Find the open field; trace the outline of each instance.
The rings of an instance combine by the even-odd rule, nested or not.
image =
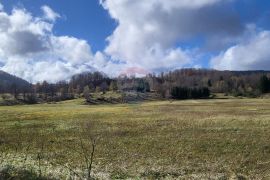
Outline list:
[[[84,155],[89,155],[88,150],[92,148],[91,143],[95,138],[96,142],[93,165],[93,177],[101,179],[227,179],[270,179],[270,101],[265,99],[228,99],[224,100],[202,100],[145,102],[136,104],[86,106],[81,100],[68,101],[56,104],[47,104],[23,106],[0,107],[0,161],[2,171],[8,171],[7,165],[13,168],[21,169],[54,179],[62,179],[69,176],[74,177],[81,173],[85,160]]]

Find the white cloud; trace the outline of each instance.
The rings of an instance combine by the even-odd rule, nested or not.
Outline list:
[[[54,24],[53,20],[55,16],[41,17],[34,17],[24,9],[15,8],[10,14],[4,12],[0,12],[0,69],[26,79],[32,82],[47,80],[52,82],[69,79],[72,75],[83,72],[95,70],[93,67],[99,67],[100,63],[98,59],[96,64],[95,58],[102,55],[92,53],[90,45],[84,40],[78,39],[74,37],[64,36],[55,36],[52,32]],[[106,67],[106,61],[104,58],[103,67]]]
[[[93,55],[90,47],[88,43],[84,40],[78,39],[74,37],[62,36],[58,37],[54,36],[51,36],[51,43],[53,46],[53,54],[57,54],[60,57],[64,59],[68,59],[70,63],[74,64],[78,64],[83,63],[88,61],[88,60],[93,58]]]
[[[270,53],[269,49],[270,45],[270,31],[262,31],[253,35],[248,39],[242,40],[244,41],[240,43],[219,54],[218,56],[214,57],[211,61],[211,66],[216,69],[227,70],[269,70],[270,68]]]
[[[0,51],[2,51],[2,54],[8,58],[15,55],[24,55],[41,52],[47,49],[49,45],[47,40],[47,32],[51,31],[53,25],[43,21],[32,17],[29,13],[24,10],[20,9],[14,9],[10,15],[4,12],[0,12],[0,22],[1,26],[0,30],[1,32],[0,37],[1,41],[0,42]]]
[[[132,0],[100,0],[101,4],[118,23],[117,27],[111,36],[107,39],[109,43],[104,52],[115,60],[120,60],[126,63],[131,67],[141,67],[150,71],[154,71],[162,69],[179,68],[186,66],[191,66],[193,63],[192,59],[193,55],[185,49],[181,47],[181,42],[191,37],[193,37],[202,33],[210,35],[219,33],[234,36],[242,31],[242,27],[234,13],[225,4],[231,0],[220,1],[222,0],[165,0],[150,0],[144,1],[140,0],[136,1]],[[222,2],[225,6],[219,6]]]
[[[57,36],[52,33],[56,20],[61,16],[47,6],[40,7],[44,14],[40,17],[35,17],[25,9],[15,7],[10,14],[0,9],[0,69],[34,82],[45,80],[54,82],[59,80],[68,79],[74,74],[97,69],[110,75],[127,74],[143,74],[154,71],[158,72],[164,70],[201,65],[198,57],[203,56],[196,45],[184,48],[183,43],[197,36],[205,38],[208,42],[202,45],[220,49],[232,44],[238,44],[211,60],[212,67],[223,69],[269,69],[267,59],[270,55],[265,47],[269,47],[270,37],[268,30],[257,34],[251,26],[247,28],[230,5],[233,0],[137,0],[100,0],[101,4],[118,24],[113,33],[107,38],[108,44],[104,51],[92,52],[91,47],[87,41],[69,36]],[[254,33],[246,33],[252,29]]]
[[[41,7],[42,10],[44,14],[44,18],[48,20],[54,21],[58,18],[60,18],[60,15],[52,10],[49,6],[45,5]]]

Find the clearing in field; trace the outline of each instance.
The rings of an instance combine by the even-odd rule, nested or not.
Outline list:
[[[69,101],[56,104],[47,104],[27,106],[0,107],[0,159],[2,176],[14,176],[27,178],[40,177],[55,179],[61,179],[69,177],[87,177],[87,166],[91,162],[92,144],[95,141],[91,177],[103,179],[126,179],[130,178],[149,179],[226,179],[230,178],[241,179],[270,179],[270,100],[256,99],[232,99],[230,100],[194,100],[169,102],[165,101],[118,105],[102,105],[92,106],[84,105],[79,101]]]

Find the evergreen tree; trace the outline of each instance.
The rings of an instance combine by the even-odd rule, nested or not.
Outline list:
[[[260,82],[259,86],[261,93],[265,93],[269,92],[270,86],[270,81],[266,75],[264,75],[260,78]]]

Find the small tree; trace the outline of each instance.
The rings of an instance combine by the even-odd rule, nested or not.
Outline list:
[[[143,80],[141,78],[138,83],[136,91],[137,90],[139,92],[145,92],[145,85]]]
[[[62,100],[63,100],[67,99],[68,95],[68,89],[65,88],[65,87],[61,87],[63,88],[60,88],[60,95]]]
[[[96,86],[95,90],[97,93],[101,91],[101,88],[98,86]]]
[[[89,83],[88,88],[89,86],[90,93],[96,92],[95,91],[95,85],[94,87],[93,83]]]
[[[108,84],[106,82],[102,82],[101,86],[100,84],[100,89],[103,93],[104,94],[108,89]]]
[[[146,92],[150,92],[150,84],[147,82],[145,82],[145,90]]]
[[[90,90],[88,86],[85,86],[83,92],[84,97],[87,101],[90,97]]]
[[[150,87],[149,83],[145,81],[142,79],[141,78],[138,82],[137,89],[135,89],[139,92],[150,92]]]
[[[81,95],[81,94],[83,91],[81,86],[79,85],[77,85],[76,88],[75,92],[79,95]]]
[[[111,90],[109,91],[117,91],[118,89],[117,82],[115,81],[111,81],[109,89]]]
[[[207,87],[212,87],[212,84],[211,79],[208,79],[207,85],[209,86]]]
[[[19,94],[17,85],[14,83],[11,85],[12,92],[15,99],[18,99],[18,94]]]

